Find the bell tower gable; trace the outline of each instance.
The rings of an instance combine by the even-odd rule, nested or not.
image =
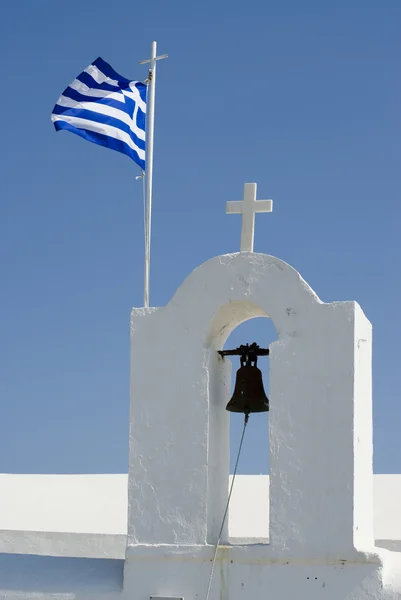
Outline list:
[[[358,407],[363,403],[369,413],[370,341],[370,324],[354,302],[324,304],[295,270],[279,259],[263,254],[242,252],[213,258],[196,269],[183,283],[167,306],[160,309],[133,309],[131,335],[131,408],[128,543],[132,546],[146,544],[204,545],[216,542],[228,493],[229,421],[225,407],[230,393],[230,366],[218,354],[229,334],[240,323],[257,316],[270,316],[279,336],[270,348],[270,525],[270,553],[300,555],[308,553],[338,556],[354,555],[356,545],[369,546],[374,541],[368,519],[359,520],[359,512],[369,513],[372,500],[371,479],[371,422]],[[364,342],[362,351],[357,337],[362,329]],[[354,497],[365,498],[360,502],[354,505]]]

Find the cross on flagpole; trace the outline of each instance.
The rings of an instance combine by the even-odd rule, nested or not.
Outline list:
[[[273,200],[256,200],[257,183],[245,183],[244,188],[244,199],[241,201],[228,201],[226,204],[226,214],[242,214],[241,244],[240,249],[241,252],[253,252],[254,244],[255,213],[272,212],[273,208]]]
[[[145,208],[145,257],[144,280],[144,306],[149,308],[149,285],[150,263],[151,222],[152,200],[153,159],[154,118],[155,97],[156,75],[156,62],[169,56],[166,54],[157,56],[157,42],[152,41],[151,58],[140,62],[139,64],[146,64],[150,62],[148,91],[147,98],[146,131],[145,186],[145,193],[146,197]]]

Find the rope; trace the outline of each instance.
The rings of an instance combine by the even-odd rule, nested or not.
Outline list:
[[[144,228],[144,239],[145,251],[145,255],[146,257],[147,247],[147,229],[146,222],[147,224],[146,205],[146,195],[145,178],[145,174],[143,171],[141,176],[142,180],[142,184],[143,202],[143,206]]]
[[[213,558],[211,571],[209,579],[207,592],[206,596],[206,600],[209,600],[210,593],[217,556],[218,549],[221,539],[229,507],[234,484],[236,476],[244,438],[245,431],[249,418],[249,414],[246,413],[245,416],[243,429],[238,451],[237,457],[236,461],[232,480],[230,488],[227,502],[217,542],[215,548]]]
[[[146,196],[145,177],[145,173],[143,170],[141,174],[135,177],[136,180],[141,179],[142,179],[142,183],[143,205],[144,226],[144,230],[145,251],[146,253],[147,241],[147,230],[146,223],[147,219],[146,210]]]

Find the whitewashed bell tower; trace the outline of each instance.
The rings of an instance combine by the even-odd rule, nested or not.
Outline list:
[[[218,355],[232,329],[252,317],[271,317],[279,338],[270,346],[270,544],[230,545],[227,528],[223,534],[210,594],[211,599],[321,599],[385,598],[383,561],[373,544],[373,511],[371,380],[371,325],[356,302],[323,303],[294,269],[276,257],[253,252],[254,211],[271,211],[271,201],[256,201],[256,184],[246,184],[243,204],[228,203],[228,212],[244,212],[240,253],[214,257],[192,272],[165,308],[133,309],[131,324],[131,410],[128,536],[125,582],[136,589],[138,600],[153,596],[204,600],[206,596],[213,554],[228,494],[229,436],[229,415],[224,409],[230,394],[230,364]]]

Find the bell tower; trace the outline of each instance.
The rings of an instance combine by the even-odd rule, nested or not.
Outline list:
[[[371,325],[356,302],[323,303],[293,267],[272,256],[253,252],[253,229],[242,236],[247,251],[215,257],[192,271],[166,307],[131,311],[131,402],[128,538],[125,577],[142,582],[138,597],[157,596],[195,598],[205,593],[212,558],[228,496],[229,420],[226,408],[230,393],[230,366],[220,353],[231,330],[251,317],[270,316],[279,337],[270,347],[269,431],[270,445],[270,544],[228,546],[227,530],[223,533],[220,567],[210,598],[216,600],[223,588],[233,590],[263,564],[265,568],[255,577],[261,587],[255,598],[282,576],[272,565],[354,561],[365,564],[367,552],[374,553],[371,388]],[[252,357],[248,350],[242,369],[250,368]],[[264,399],[259,408],[266,410]]]

